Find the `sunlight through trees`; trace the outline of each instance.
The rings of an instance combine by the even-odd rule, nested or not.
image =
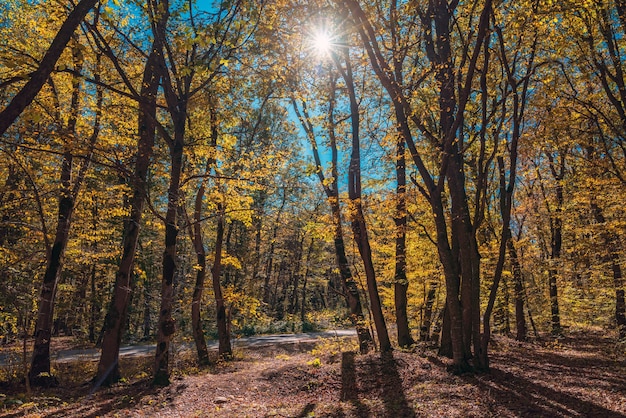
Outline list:
[[[493,334],[506,334],[523,341],[547,335],[558,340],[575,327],[601,326],[618,339],[626,338],[624,194],[626,190],[626,16],[622,1],[454,1],[311,0],[171,2],[9,0],[0,5],[0,190],[0,342],[25,341],[24,375],[33,386],[58,385],[51,362],[51,341],[62,334],[101,349],[93,390],[124,378],[118,355],[122,344],[148,341],[157,344],[151,374],[154,385],[169,385],[176,362],[172,361],[177,344],[193,340],[200,365],[209,364],[208,338],[217,339],[220,357],[233,359],[232,338],[262,333],[304,332],[338,326],[356,327],[360,352],[410,349],[433,341],[456,373],[488,372]]]

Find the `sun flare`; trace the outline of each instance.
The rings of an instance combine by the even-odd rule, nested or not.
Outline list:
[[[313,34],[312,43],[313,48],[319,56],[326,56],[330,52],[332,45],[332,38],[330,34],[327,30],[323,29],[319,29]]]

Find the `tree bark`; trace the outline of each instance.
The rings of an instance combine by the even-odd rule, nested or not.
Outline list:
[[[101,299],[96,285],[97,269],[97,265],[96,260],[92,262],[90,277],[90,313],[88,329],[88,338],[91,343],[96,343],[96,325],[99,321],[99,317],[101,306]],[[98,219],[99,221],[98,203],[96,199],[94,199],[93,205],[91,213],[92,217],[92,230],[94,234],[97,232],[99,226]],[[92,245],[92,251],[97,254],[97,244],[95,241]]]
[[[425,307],[423,321],[421,325],[420,334],[420,341],[430,341],[430,331],[432,319],[432,313],[435,299],[437,284],[436,282],[430,282],[429,289],[427,295],[426,294]]]
[[[216,304],[216,317],[218,333],[219,346],[218,351],[220,356],[224,358],[228,358],[232,357],[232,351],[228,329],[226,311],[220,281],[222,265],[221,263],[225,221],[224,204],[219,202],[218,207],[218,215],[214,263],[211,270],[212,274],[212,281]]]
[[[209,364],[208,350],[204,334],[201,313],[201,306],[204,284],[206,276],[206,251],[204,246],[201,226],[202,210],[202,204],[206,189],[204,179],[203,179],[196,194],[194,208],[193,227],[190,227],[192,241],[196,255],[197,269],[191,308],[192,331],[198,357],[198,362],[201,366]]]
[[[168,189],[168,206],[165,218],[165,249],[163,253],[162,266],[161,300],[158,319],[157,338],[157,346],[155,356],[154,375],[153,384],[159,386],[169,385],[170,368],[169,363],[171,339],[176,330],[176,323],[172,316],[174,297],[174,280],[177,267],[178,212],[182,169],[186,114],[186,103],[179,100],[175,111],[170,107],[175,132],[173,142],[169,144],[170,150],[170,183]]]
[[[448,312],[447,306],[445,306],[442,313],[442,321],[440,333],[438,355],[450,358],[453,358],[453,353],[451,331],[450,316]]]
[[[94,263],[91,268],[90,281],[90,314],[88,330],[88,338],[91,343],[95,343],[96,339],[95,330],[98,317],[98,313],[100,310],[100,305],[98,301],[98,297],[96,291],[96,263]]]
[[[514,282],[515,302],[516,334],[516,340],[521,341],[526,341],[528,332],[524,313],[525,297],[524,281],[520,264],[515,246],[512,239],[509,239],[508,244],[507,242],[511,266],[512,264]]]
[[[57,379],[50,375],[50,341],[52,334],[53,309],[57,286],[62,268],[63,259],[69,236],[71,220],[74,210],[74,198],[71,194],[70,183],[72,168],[72,155],[68,150],[63,157],[61,180],[62,187],[57,218],[57,226],[52,250],[48,258],[39,299],[38,314],[36,323],[34,348],[29,375],[30,385],[35,386],[49,386],[58,384]]]
[[[148,279],[150,281],[151,273],[146,272],[147,274],[146,280],[143,285],[143,302],[144,306],[143,313],[143,325],[142,336],[143,340],[150,340],[152,335],[152,331],[151,320],[152,316],[151,301],[151,287],[148,283]]]
[[[301,293],[301,298],[300,317],[303,327],[302,331],[305,332],[306,314],[306,295],[308,279],[310,268],[311,254],[313,253],[315,240],[312,236],[307,253],[305,264],[305,271],[303,277],[303,281]]]
[[[394,286],[394,298],[396,314],[396,320],[398,343],[399,347],[409,347],[415,343],[411,335],[409,327],[407,311],[407,293],[409,284],[406,274],[406,234],[407,224],[406,201],[406,173],[405,150],[405,140],[399,128],[400,132],[398,136],[396,146],[397,151],[396,160],[397,187],[396,190],[396,215],[394,220],[396,228],[396,237],[395,242],[396,246],[395,263]]]
[[[550,166],[556,185],[556,210],[550,221],[551,241],[548,274],[549,294],[550,298],[552,335],[557,336],[562,335],[562,329],[559,310],[558,289],[557,278],[558,272],[555,264],[560,261],[562,246],[562,211],[564,202],[563,187],[563,182],[565,166],[564,158],[562,155],[558,172],[554,164],[554,160],[551,154],[547,154],[550,161]]]

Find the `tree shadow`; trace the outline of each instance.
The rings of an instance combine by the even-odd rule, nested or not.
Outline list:
[[[514,358],[508,359],[508,361],[518,365],[520,368],[529,369],[533,369],[539,371],[550,371],[556,374],[565,373],[571,376],[596,382],[614,386],[620,386],[626,390],[626,376],[609,372],[615,369],[616,361],[598,356],[586,357],[575,357],[549,352],[544,353],[535,351],[532,355],[532,365]]]
[[[623,414],[610,410],[590,401],[536,382],[493,366],[488,373],[477,375],[464,375],[459,378],[476,387],[481,391],[498,406],[505,408],[516,416],[533,417],[581,416],[588,417],[609,418],[626,417]],[[445,364],[438,358],[432,356],[427,359],[437,367],[446,368]],[[555,386],[559,386],[559,378],[566,380],[567,376],[554,373]],[[577,376],[577,373],[567,369],[569,375]],[[547,368],[551,365],[549,359],[541,359],[546,361]],[[584,379],[577,383],[584,387]]]
[[[371,413],[370,409],[360,401],[358,394],[357,375],[355,365],[355,352],[343,352],[341,362],[341,400],[349,402],[354,406],[359,417],[369,417]]]
[[[526,379],[496,368],[492,368],[489,374],[480,379],[472,379],[477,387],[486,392],[492,397],[499,400],[502,406],[521,416],[544,416],[548,417],[561,416],[578,416],[611,418],[624,417],[624,415],[572,395]],[[555,376],[556,381],[559,376]]]
[[[391,352],[387,352],[381,354],[381,371],[383,378],[382,394],[383,400],[387,414],[391,417],[402,417],[411,418],[416,416],[415,412],[410,406],[405,395],[402,384],[402,380],[398,372],[397,363]]]
[[[350,352],[342,353],[341,374],[341,400],[350,402],[355,407],[357,416],[362,417],[368,417],[372,415],[370,408],[362,402],[361,397],[370,399],[378,397],[382,400],[386,417],[401,418],[411,418],[416,416],[415,411],[411,408],[403,390],[402,379],[398,371],[397,362],[392,353],[384,353],[379,357],[370,356],[364,359],[359,374],[355,365],[355,352]]]

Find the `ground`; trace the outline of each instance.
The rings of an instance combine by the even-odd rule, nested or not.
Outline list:
[[[118,385],[92,392],[89,380],[93,364],[57,364],[62,387],[35,391],[28,400],[21,385],[0,387],[0,401],[4,403],[0,416],[83,417],[109,416],[114,417],[380,417],[622,417],[626,417],[626,346],[598,330],[575,331],[563,339],[520,343],[504,337],[495,337],[492,349],[491,373],[454,376],[447,371],[448,360],[437,357],[432,348],[418,346],[409,351],[395,350],[391,356],[382,356],[378,353],[359,355],[349,350],[355,347],[354,341],[348,339],[247,349],[236,353],[234,361],[216,363],[205,369],[194,368],[192,353],[175,355],[174,362],[178,372],[168,388],[152,388],[144,369],[150,362],[150,358],[124,360],[122,364],[128,378]]]

